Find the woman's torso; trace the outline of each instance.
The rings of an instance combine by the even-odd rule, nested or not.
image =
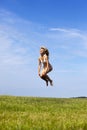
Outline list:
[[[47,55],[44,55],[40,57],[40,61],[42,65],[43,63],[43,67],[46,68],[47,67],[47,63],[48,63],[48,67],[51,68],[52,68],[52,66],[49,61],[49,59]]]

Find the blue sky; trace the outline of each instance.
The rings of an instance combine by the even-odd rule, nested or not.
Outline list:
[[[0,80],[0,94],[3,95],[31,96],[50,97],[70,97],[87,96],[87,12],[87,1],[85,0],[28,0],[1,0],[0,3]],[[46,87],[44,81],[38,77],[38,64],[39,50],[42,45],[46,46],[50,52],[50,61],[53,66],[53,71],[48,75],[53,79],[54,83],[53,87],[50,86]]]

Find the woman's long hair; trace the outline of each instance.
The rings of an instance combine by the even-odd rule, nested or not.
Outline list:
[[[44,54],[46,54],[49,58],[49,50],[45,47],[41,47],[41,49],[44,49]]]

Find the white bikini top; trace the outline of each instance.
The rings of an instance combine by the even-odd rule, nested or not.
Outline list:
[[[41,58],[41,63],[46,63],[46,58],[45,60],[46,53],[43,57],[43,61]]]

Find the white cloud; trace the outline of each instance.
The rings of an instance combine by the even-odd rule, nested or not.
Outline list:
[[[73,37],[71,36],[76,37],[82,37],[81,33],[80,35],[80,30],[76,29],[72,29],[74,28],[70,29],[60,28],[50,28],[50,32],[51,31],[61,32],[68,35],[65,36],[68,36]]]
[[[0,14],[0,19],[3,21],[0,21],[0,62],[4,64],[27,64],[32,61],[31,54],[31,49],[30,49],[32,46],[32,44],[30,43],[31,39],[29,42],[29,38],[25,35],[27,34],[23,32],[24,29],[21,30],[17,27],[21,24],[16,22],[17,19],[17,18],[12,17],[11,18],[12,14],[4,11],[1,13]],[[13,26],[8,23],[10,23],[12,22],[8,20],[9,18],[14,21],[15,18],[15,22],[16,21],[14,25]],[[6,16],[5,18],[4,20],[4,16]],[[24,22],[23,25],[25,26]],[[22,20],[21,23],[23,22]],[[30,50],[30,54],[29,52]],[[22,29],[22,26],[21,27]]]
[[[84,39],[82,40],[87,40],[87,33],[85,33],[82,31],[77,29],[71,28],[72,29],[59,28],[51,28],[48,30],[58,33],[56,32],[60,32],[65,33],[61,35],[68,34],[68,35],[65,35],[69,37],[70,36],[71,39],[73,35],[73,37],[78,37]]]
[[[55,42],[55,39],[61,43],[60,47],[67,50],[67,51],[72,52],[74,52],[71,54],[75,54],[73,55],[78,56],[87,57],[87,52],[86,54],[87,48],[87,33],[83,31],[76,29],[72,29],[58,28],[50,28],[50,32],[52,32],[53,37],[52,37],[54,40]],[[76,52],[77,51],[77,53],[73,53]],[[82,51],[81,52],[81,53],[78,52]]]

